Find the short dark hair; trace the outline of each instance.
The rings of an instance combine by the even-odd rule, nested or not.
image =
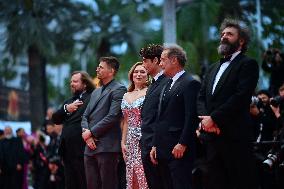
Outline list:
[[[226,18],[222,23],[220,29],[220,33],[222,33],[222,32],[225,28],[232,27],[236,29],[237,29],[239,35],[239,39],[240,38],[244,40],[244,43],[241,50],[242,52],[246,52],[248,47],[248,45],[250,41],[250,33],[248,27],[244,25],[243,26],[241,25],[239,20],[232,19]]]
[[[95,86],[92,80],[92,79],[88,73],[84,71],[75,71],[73,72],[72,72],[71,76],[72,76],[79,73],[81,74],[81,78],[82,84],[83,82],[86,86],[86,91],[88,92],[92,92],[95,88]]]
[[[24,129],[20,127],[21,128],[17,128],[16,131],[17,134],[19,132]]]
[[[257,93],[257,96],[263,94],[270,98],[271,98],[271,95],[269,91],[264,89],[261,90],[260,89]]]
[[[159,62],[160,62],[161,55],[163,51],[163,46],[156,44],[150,44],[142,48],[141,49],[139,53],[140,57],[153,60],[156,56],[157,57]]]
[[[164,51],[165,50],[169,51],[167,53],[168,58],[175,57],[176,57],[179,63],[182,67],[184,67],[187,60],[186,53],[183,49],[183,48],[177,45],[172,45],[164,47]]]
[[[99,60],[99,62],[104,62],[110,67],[113,69],[114,69],[116,75],[117,71],[118,72],[120,64],[117,58],[112,56],[108,57],[101,57]]]

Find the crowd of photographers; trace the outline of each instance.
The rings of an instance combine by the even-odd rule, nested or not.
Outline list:
[[[277,49],[269,49],[264,54],[262,66],[263,70],[270,72],[270,85],[268,90],[260,90],[256,92],[255,96],[252,97],[250,108],[250,112],[254,122],[254,139],[255,141],[254,145],[255,155],[259,171],[259,182],[262,189],[271,188],[284,188],[284,73],[284,55]]]

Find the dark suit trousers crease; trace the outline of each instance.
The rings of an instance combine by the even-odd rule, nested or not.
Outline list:
[[[159,165],[153,165],[150,159],[150,155],[149,157],[150,152],[146,155],[142,156],[142,161],[145,174],[149,189],[163,189],[161,182],[162,178],[161,179],[161,174],[159,169]]]
[[[162,160],[160,159],[158,160],[160,172],[162,173],[162,178],[163,188],[166,189],[192,189],[192,168],[190,160],[186,158],[185,158],[180,159]]]
[[[87,185],[87,189],[117,189],[118,185],[118,170],[117,170],[119,158],[119,153],[113,152],[106,152],[104,153],[99,153],[92,156],[84,156],[85,169],[86,173]]]
[[[72,158],[68,157],[70,158],[65,158],[63,159],[64,165],[65,184],[65,189],[86,189],[86,181],[84,165],[84,158],[82,157],[76,157]]]
[[[206,165],[208,173],[203,176],[205,176],[205,189],[256,189],[256,167],[255,163],[253,159],[252,151],[250,145],[246,143],[228,142],[212,142],[206,145],[207,149],[207,160]]]

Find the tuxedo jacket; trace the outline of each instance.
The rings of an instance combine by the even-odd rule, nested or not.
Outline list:
[[[55,124],[63,124],[63,127],[60,140],[59,149],[59,153],[60,155],[68,158],[69,157],[83,157],[84,151],[85,143],[82,138],[82,131],[81,124],[82,116],[89,102],[91,92],[85,92],[80,99],[83,103],[83,105],[79,106],[77,110],[71,114],[67,114],[64,110],[64,109],[63,105],[72,103],[74,101],[79,98],[75,96],[65,101],[61,107],[52,115],[52,119]]]
[[[259,71],[257,62],[240,53],[230,63],[217,84],[213,94],[212,93],[213,84],[217,73],[221,64],[219,63],[214,64],[208,71],[202,84],[198,99],[198,115],[210,115],[213,120],[221,130],[221,137],[227,140],[234,141],[239,141],[250,140],[252,136],[252,130],[251,119],[249,115],[249,107],[252,95],[258,82]]]
[[[98,153],[105,152],[120,152],[121,149],[120,144],[121,133],[120,128],[120,120],[122,115],[121,108],[121,104],[123,96],[126,91],[126,88],[115,80],[113,80],[103,91],[101,87],[93,91],[90,101],[83,115],[81,125],[82,128],[85,128],[90,130],[92,134],[98,141],[96,141],[96,149],[92,150],[86,145],[84,154],[90,156]]]
[[[166,86],[166,84],[161,92],[157,119],[157,123],[155,129],[154,142],[154,146],[156,146],[158,158],[170,159],[174,157],[171,153],[175,145],[179,143],[187,146],[186,154],[190,151],[191,153],[195,151],[194,143],[194,139],[195,131],[197,127],[198,123],[198,119],[197,115],[196,106],[197,95],[200,88],[200,83],[192,78],[188,73],[184,73],[174,84],[169,92],[163,103],[163,94]]]
[[[153,145],[152,142],[154,133],[154,129],[156,124],[157,114],[158,110],[159,100],[162,88],[164,87],[168,80],[168,79],[165,75],[161,75],[155,82],[150,85],[147,91],[143,105],[141,111],[141,116],[142,120],[141,129],[142,134],[141,141],[140,140],[141,145],[142,155],[149,155],[149,151],[150,151]]]
[[[2,167],[0,167],[3,172],[2,174],[6,174],[9,175],[12,173],[16,173],[17,171],[16,166],[17,168],[17,164],[19,164],[22,166],[26,163],[28,162],[28,154],[26,153],[25,152],[23,144],[22,139],[18,137],[13,137],[9,139],[5,138],[1,140],[0,141],[0,151],[1,155],[0,155],[2,163]]]

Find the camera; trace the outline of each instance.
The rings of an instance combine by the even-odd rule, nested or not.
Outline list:
[[[261,99],[255,96],[252,96],[251,99],[251,105],[254,105],[258,107],[256,108],[260,108],[259,109],[264,107],[264,105]]]
[[[257,96],[252,96],[251,99],[251,105],[257,105],[259,101],[259,98],[255,97]]]
[[[276,96],[270,100],[270,104],[275,107],[277,107],[281,104],[284,99],[284,97],[280,96]]]
[[[283,167],[284,163],[284,144],[281,145],[281,144],[280,140],[277,145],[277,142],[276,145],[269,151],[267,156],[263,163],[264,168],[270,169],[278,164],[278,166],[282,165]]]
[[[272,168],[275,163],[277,162],[278,158],[278,154],[269,153],[267,157],[268,158],[263,161],[264,167],[265,165],[268,166],[270,168]]]

